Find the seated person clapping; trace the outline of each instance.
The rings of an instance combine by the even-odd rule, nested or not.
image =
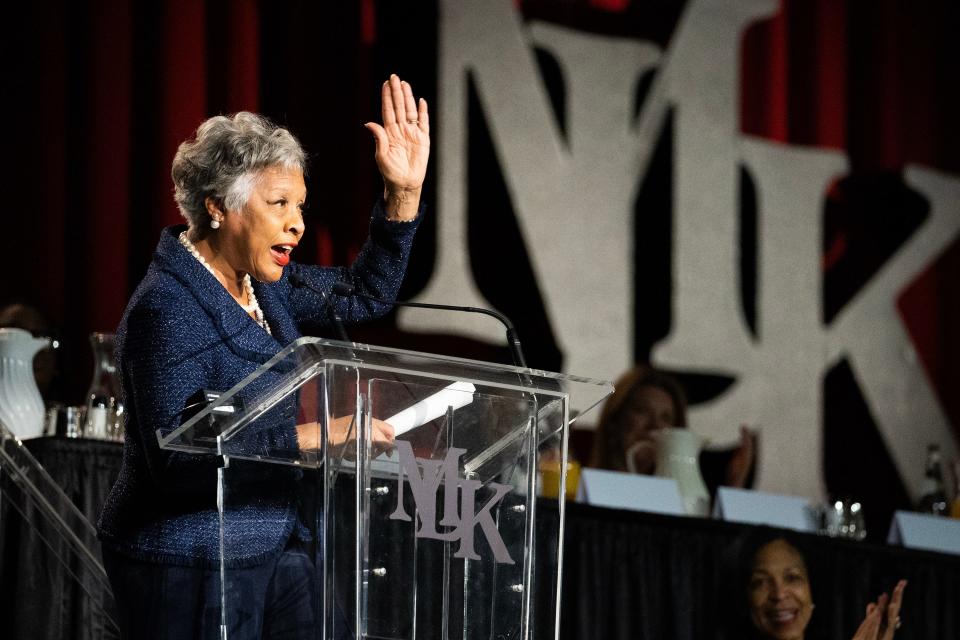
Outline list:
[[[802,640],[816,636],[810,631],[815,609],[811,579],[806,560],[796,542],[778,534],[744,544],[740,556],[741,590],[744,605],[734,608],[734,617],[739,612],[741,620],[734,623],[729,638],[754,638],[776,640]],[[865,617],[853,636],[853,640],[891,640],[900,625],[899,614],[906,581],[900,580],[889,595],[885,593],[867,606]]]

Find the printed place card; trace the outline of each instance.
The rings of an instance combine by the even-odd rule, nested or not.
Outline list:
[[[596,506],[650,512],[671,515],[685,515],[677,484],[673,479],[597,469],[585,468],[581,472],[577,501]]]
[[[808,501],[803,497],[773,494],[729,487],[719,487],[714,508],[714,517],[726,521],[771,526],[805,532],[816,533],[819,529],[816,516]]]
[[[960,520],[924,514],[902,511],[896,511],[893,517],[887,540],[888,544],[900,545],[910,548],[960,555]]]

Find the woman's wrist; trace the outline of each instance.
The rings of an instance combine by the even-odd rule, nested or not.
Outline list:
[[[385,186],[384,193],[385,210],[387,215],[387,219],[393,221],[410,221],[416,218],[419,208],[421,193],[421,188],[409,189],[393,189]]]

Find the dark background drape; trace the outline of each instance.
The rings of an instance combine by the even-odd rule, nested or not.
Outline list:
[[[112,598],[104,592],[105,582],[89,573],[59,529],[32,497],[24,497],[21,485],[13,482],[6,471],[0,475],[0,618],[2,622],[2,637],[21,640],[112,640],[118,636],[116,626],[110,622]],[[28,441],[27,449],[47,471],[54,482],[61,487],[83,515],[94,521],[120,469],[121,448],[117,443],[57,438],[42,438]],[[25,476],[32,482],[42,485],[42,479],[28,469]],[[87,543],[84,532],[75,532]]]

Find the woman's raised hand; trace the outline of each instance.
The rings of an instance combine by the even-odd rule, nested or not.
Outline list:
[[[415,100],[410,85],[394,74],[382,85],[382,125],[370,121],[364,125],[374,137],[376,144],[375,159],[384,182],[388,218],[410,221],[415,217],[419,206],[421,188],[425,178],[430,146],[428,109],[425,99]]]
[[[727,486],[734,487],[745,487],[747,478],[753,466],[755,454],[754,449],[754,439],[753,435],[746,425],[741,425],[740,430],[740,442],[729,462],[727,468],[725,482]]]
[[[866,610],[866,617],[853,637],[853,640],[892,640],[895,632],[900,626],[900,619],[899,614],[902,602],[903,593],[907,583],[906,580],[900,580],[895,587],[890,597],[885,593],[880,596],[876,602],[869,603]]]

